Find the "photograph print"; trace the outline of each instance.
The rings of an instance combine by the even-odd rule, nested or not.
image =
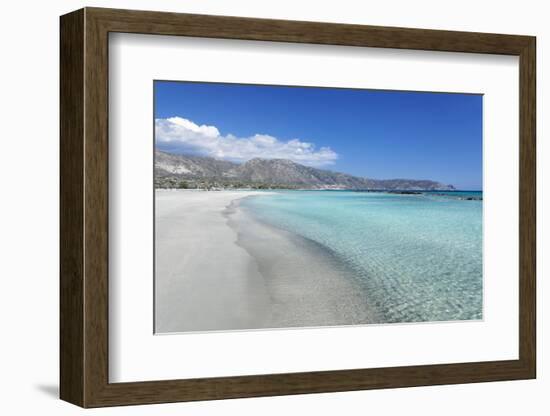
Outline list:
[[[154,300],[155,334],[383,324],[393,324],[482,320],[483,316],[483,218],[482,95],[475,94],[170,81],[154,81],[154,229],[155,247]]]

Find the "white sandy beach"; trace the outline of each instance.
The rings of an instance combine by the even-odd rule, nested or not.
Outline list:
[[[215,192],[180,190],[173,191],[156,190],[156,241],[155,320],[157,333],[334,325],[372,322],[366,299],[362,291],[331,256],[304,240],[256,221],[239,208],[238,200],[249,196],[266,194],[258,191],[219,191]]]

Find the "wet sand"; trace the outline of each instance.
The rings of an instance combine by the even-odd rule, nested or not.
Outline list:
[[[157,333],[346,325],[371,323],[377,320],[369,308],[367,295],[348,269],[328,251],[312,242],[255,220],[238,202],[248,196],[260,197],[265,192],[249,191],[156,191],[156,266],[155,289],[155,329]]]

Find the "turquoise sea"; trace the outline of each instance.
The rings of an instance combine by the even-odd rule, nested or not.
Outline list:
[[[378,192],[329,191],[276,191],[278,193],[246,198],[241,202],[241,206],[259,221],[290,232],[316,243],[351,269],[358,282],[364,287],[370,303],[384,323],[482,319],[482,193],[469,191],[445,192],[434,191],[417,194],[397,194]]]

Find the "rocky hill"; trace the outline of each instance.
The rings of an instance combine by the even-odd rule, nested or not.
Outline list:
[[[227,187],[277,188],[300,189],[404,190],[453,190],[454,186],[428,180],[400,179],[379,180],[359,177],[337,172],[308,167],[286,159],[265,159],[255,158],[241,164],[218,160],[214,158],[172,154],[156,150],[155,156],[155,183],[157,187],[188,187],[192,188]]]
[[[231,162],[219,160],[207,157],[180,155],[163,152],[157,150],[155,153],[155,175],[158,177],[174,176],[185,178],[219,178],[232,169],[240,166]]]

